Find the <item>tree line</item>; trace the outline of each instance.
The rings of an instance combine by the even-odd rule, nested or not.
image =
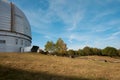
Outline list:
[[[95,48],[87,46],[82,49],[74,50],[73,49],[67,50],[67,45],[60,37],[56,42],[55,44],[53,41],[47,41],[47,43],[45,45],[45,52],[44,53],[53,55],[64,56],[68,56],[72,57],[83,56],[95,55],[102,56],[111,56],[109,57],[116,56],[120,56],[120,49],[115,49],[117,48],[111,47],[109,46],[103,49]]]

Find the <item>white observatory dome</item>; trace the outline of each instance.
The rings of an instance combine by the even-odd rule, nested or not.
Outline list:
[[[0,52],[21,52],[24,47],[32,46],[31,45],[31,30],[30,25],[26,17],[22,11],[15,5],[12,3],[7,2],[2,0],[0,0]]]

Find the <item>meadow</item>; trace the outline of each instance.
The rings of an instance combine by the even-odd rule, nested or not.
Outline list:
[[[120,80],[120,58],[114,58],[102,56],[83,56],[75,58],[63,57],[58,56],[46,55],[35,53],[0,53],[0,80]]]

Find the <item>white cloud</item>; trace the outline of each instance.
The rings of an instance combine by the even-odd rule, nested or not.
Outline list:
[[[94,35],[86,34],[79,34],[81,33],[78,34],[72,33],[68,35],[69,42],[70,41],[74,41],[72,40],[79,41],[84,41],[86,42],[90,40],[93,40],[91,39],[96,37]]]
[[[68,48],[68,49],[72,49],[76,50],[81,49],[85,47],[85,45],[81,45],[80,43],[80,45],[76,44],[72,44],[70,45],[69,43]]]
[[[120,35],[120,31],[113,33],[112,36],[116,36]]]
[[[112,34],[106,35],[108,36],[102,36],[104,37],[100,36],[88,34],[87,35],[77,34],[71,34],[69,37],[69,43],[70,41],[69,45],[69,49],[75,49],[75,50],[80,48],[84,48],[86,46],[95,47],[100,48],[104,48],[108,46],[113,46],[111,47],[119,48],[119,44],[118,46],[119,42],[120,37],[119,39],[120,32],[119,31]]]
[[[80,4],[78,3],[75,2],[77,1],[70,1],[69,4],[67,0],[56,0],[58,1],[53,0],[49,2],[51,3],[50,10],[54,11],[54,14],[55,12],[57,16],[64,22],[66,26],[68,26],[67,30],[71,30],[70,31],[76,28],[78,23],[83,19],[84,15],[84,9],[80,8]],[[73,6],[71,6],[72,3]]]
[[[79,23],[80,23],[80,22],[84,17],[83,13],[85,12],[80,12],[80,11],[76,13],[75,12],[74,16],[72,24],[71,22],[72,26],[68,28],[68,31],[71,31],[77,28]]]
[[[115,13],[116,12],[112,10],[112,12],[110,9],[109,11],[105,11],[96,13],[95,17],[91,20],[92,22],[100,20],[102,18]]]
[[[113,19],[106,22],[104,22],[97,24],[91,23],[87,24],[89,25],[89,28],[86,29],[88,29],[92,32],[103,32],[113,30],[113,29],[120,30],[120,27],[116,25],[119,25],[120,23],[120,19]]]

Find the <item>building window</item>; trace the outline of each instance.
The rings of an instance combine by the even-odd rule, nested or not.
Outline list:
[[[16,46],[18,43],[18,39],[16,39]]]
[[[25,41],[25,46],[27,46],[27,41]]]
[[[5,44],[7,42],[4,40],[0,40],[0,44]]]
[[[21,40],[21,45],[23,45],[23,40]]]

